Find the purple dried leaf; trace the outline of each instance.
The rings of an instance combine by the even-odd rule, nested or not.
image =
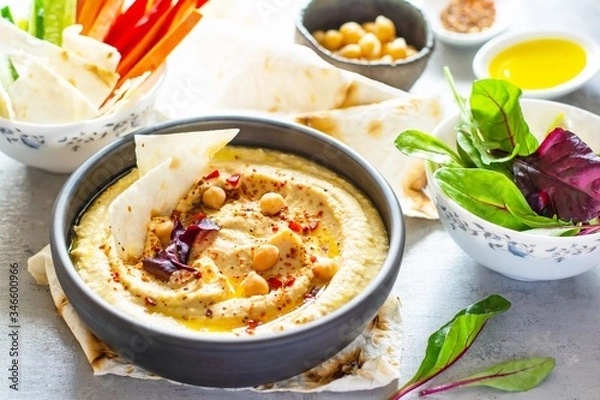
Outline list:
[[[171,240],[165,249],[153,257],[147,257],[142,260],[143,269],[163,281],[169,281],[170,276],[176,271],[183,269],[195,273],[195,269],[186,265],[190,255],[193,243],[197,241],[204,243],[208,243],[213,239],[220,228],[215,222],[207,218],[204,218],[185,228],[177,218],[174,222],[174,227],[171,233]]]

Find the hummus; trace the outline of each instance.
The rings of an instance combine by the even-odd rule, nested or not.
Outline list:
[[[119,309],[141,320],[185,331],[241,335],[277,331],[312,321],[332,312],[358,295],[379,271],[387,255],[388,239],[379,214],[365,196],[352,185],[332,172],[304,158],[269,150],[234,147],[226,147],[214,156],[207,169],[208,173],[194,184],[170,215],[155,215],[149,223],[143,255],[136,259],[122,260],[115,248],[107,211],[111,202],[137,179],[138,173],[134,170],[109,187],[87,208],[75,230],[71,256],[84,281],[104,299]],[[197,233],[188,250],[184,242],[188,230]],[[183,255],[180,262],[168,262],[173,253]]]

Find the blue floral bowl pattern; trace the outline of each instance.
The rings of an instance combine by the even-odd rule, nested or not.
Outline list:
[[[73,171],[94,153],[117,138],[147,125],[152,121],[154,104],[156,100],[157,92],[164,79],[164,68],[149,79],[140,90],[146,91],[135,103],[126,108],[115,113],[106,115],[96,119],[69,124],[51,125],[34,124],[0,118],[0,151],[24,164],[57,173],[69,173]]]
[[[550,280],[566,278],[586,272],[600,264],[600,234],[596,234],[570,237],[553,237],[507,229],[484,220],[469,212],[447,197],[433,179],[434,164],[426,162],[426,170],[428,181],[428,189],[436,206],[441,221],[446,231],[462,250],[480,264],[511,278],[523,280]],[[521,101],[524,114],[532,132],[543,134],[560,113],[564,114],[569,129],[576,133],[597,152],[600,148],[600,138],[595,132],[600,124],[600,117],[578,108],[555,102],[531,99]],[[459,116],[451,116],[437,126],[433,134],[451,146],[455,146],[455,128]]]

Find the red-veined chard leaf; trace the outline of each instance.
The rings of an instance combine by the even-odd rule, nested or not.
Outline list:
[[[520,392],[529,390],[540,384],[550,373],[553,369],[555,364],[555,359],[548,357],[541,357],[522,360],[513,360],[496,365],[479,373],[467,377],[457,381],[419,391],[419,395],[424,396],[457,388],[464,387],[486,386],[509,392]]]
[[[585,223],[600,216],[600,158],[578,137],[573,133],[561,128],[557,128],[548,134],[535,153],[527,157],[516,158],[513,162],[513,168],[516,183],[532,208],[540,215],[551,216],[556,215],[559,219],[576,223]]]
[[[492,170],[473,168],[450,168],[444,167],[435,171],[434,179],[446,195],[468,211],[485,220],[510,229],[521,230],[532,228],[545,228],[569,225],[568,223],[551,218],[538,215],[532,210],[527,201],[514,182],[501,173]]]
[[[493,155],[499,152],[504,153],[499,155],[495,162],[502,162],[511,159],[517,154],[523,156],[532,154],[538,147],[538,140],[531,132],[524,118],[519,101],[522,91],[516,86],[505,80],[491,79],[484,79],[473,82],[470,100],[470,108],[474,123],[477,127],[480,137],[474,137],[474,142],[483,149],[482,157],[486,154]]]
[[[485,324],[492,317],[510,309],[511,303],[501,296],[495,294],[487,297],[458,312],[452,319],[429,337],[424,359],[414,377],[392,395],[391,400],[396,400],[428,381],[449,367],[466,352],[478,335]]]
[[[460,156],[454,152],[451,148],[438,138],[416,130],[406,130],[398,135],[395,141],[395,145],[400,151],[406,155],[423,158],[438,164],[449,166],[463,166]]]

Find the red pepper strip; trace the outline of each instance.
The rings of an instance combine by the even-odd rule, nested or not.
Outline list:
[[[197,0],[196,8],[201,8],[202,6],[208,2],[208,0]]]
[[[105,39],[104,42],[110,45],[114,45],[121,36],[126,33],[127,30],[135,26],[144,15],[147,7],[148,0],[135,0],[134,3],[129,6],[125,12],[118,16],[114,24]]]
[[[162,36],[159,34],[172,11],[174,7],[170,7],[170,11],[160,16],[151,28],[141,39],[133,45],[128,47],[123,51],[121,59],[117,69],[117,73],[122,76],[134,66],[144,55],[150,51],[155,44],[159,41]]]
[[[113,46],[116,47],[124,58],[126,49],[129,47],[135,47],[138,42],[146,35],[165,12],[171,8],[171,0],[158,0],[151,8],[149,12],[144,15],[131,29],[126,32],[115,42]]]

